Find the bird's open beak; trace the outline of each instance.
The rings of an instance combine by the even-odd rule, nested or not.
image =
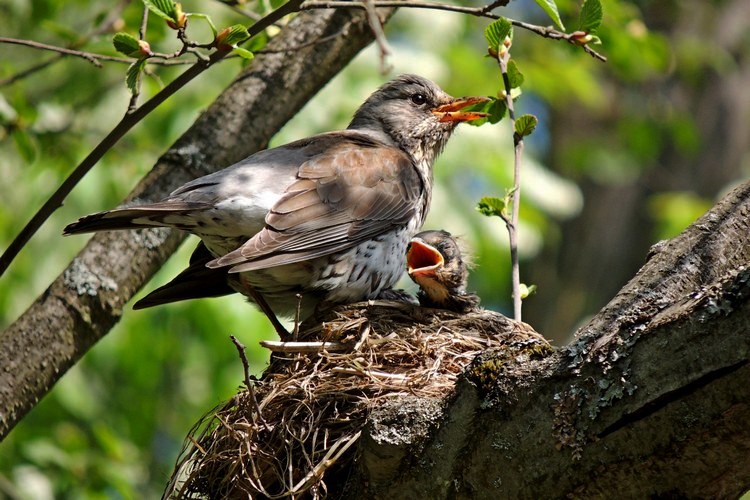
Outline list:
[[[444,265],[444,258],[437,249],[421,240],[416,238],[411,240],[406,256],[408,273],[411,277],[420,276],[434,276],[436,270]]]
[[[431,111],[438,118],[440,122],[462,122],[475,120],[489,115],[486,113],[471,111],[460,111],[469,106],[489,101],[487,97],[474,96],[476,97],[468,97],[458,98],[446,104],[437,107]]]

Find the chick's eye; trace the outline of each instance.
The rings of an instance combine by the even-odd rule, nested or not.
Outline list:
[[[411,96],[411,100],[414,104],[419,105],[426,103],[427,99],[424,94],[418,93],[416,93]]]

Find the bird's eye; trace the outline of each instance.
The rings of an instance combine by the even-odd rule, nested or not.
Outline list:
[[[414,104],[419,105],[426,103],[427,99],[424,94],[418,93],[416,93],[411,95],[411,100]]]

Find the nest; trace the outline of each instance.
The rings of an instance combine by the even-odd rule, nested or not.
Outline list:
[[[351,464],[358,439],[372,409],[393,399],[408,396],[445,399],[453,394],[456,380],[477,354],[490,348],[502,347],[510,340],[535,338],[547,343],[526,324],[514,322],[499,314],[483,310],[460,314],[394,302],[371,302],[343,306],[332,312],[327,320],[307,328],[303,324],[297,342],[263,342],[273,353],[270,364],[260,380],[252,381],[246,376],[245,387],[233,398],[204,417],[191,431],[165,494],[166,498],[324,498],[330,493],[326,480]]]

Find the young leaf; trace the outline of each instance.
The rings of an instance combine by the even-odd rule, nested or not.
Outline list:
[[[600,0],[584,0],[580,13],[578,30],[591,34],[595,33],[601,24],[603,16],[603,12]]]
[[[491,124],[495,124],[502,120],[505,115],[507,111],[507,103],[502,99],[498,99],[494,101],[489,109],[489,115],[488,120]]]
[[[117,51],[130,57],[137,57],[141,55],[140,53],[141,47],[138,39],[129,34],[120,32],[115,34],[113,37],[113,45]]]
[[[506,37],[511,35],[512,24],[506,19],[502,17],[488,25],[485,31],[485,38],[486,38],[490,49],[496,52],[499,52],[499,47],[504,41]]]
[[[527,285],[523,283],[521,283],[519,289],[521,299],[525,299],[529,296],[535,293],[537,289],[537,285],[533,284],[531,285]]]
[[[515,132],[519,137],[523,137],[529,135],[533,132],[536,127],[538,123],[538,119],[533,115],[526,114],[519,117],[515,120]]]
[[[536,0],[536,2],[547,14],[551,18],[558,28],[564,31],[565,29],[560,17],[557,6],[554,0]]]
[[[251,60],[254,58],[254,54],[250,51],[240,47],[239,47],[234,46],[232,50],[233,53],[247,60]]]
[[[168,21],[177,22],[178,20],[176,10],[177,12],[176,3],[172,0],[143,0],[144,5],[150,10],[158,16]]]
[[[221,31],[217,36],[216,41],[217,45],[223,45],[233,47],[246,40],[250,37],[249,33],[245,27],[239,23]]]
[[[518,68],[517,65],[513,59],[508,62],[507,73],[511,89],[520,87],[524,81],[524,77]]]
[[[126,83],[131,92],[131,93],[135,93],[137,89],[137,85],[140,79],[141,73],[145,66],[146,60],[145,58],[141,58],[129,66],[126,77]]]
[[[486,216],[496,216],[503,217],[507,206],[506,200],[498,197],[482,197],[476,207],[479,212]]]
[[[488,122],[494,124],[500,121],[504,116],[507,110],[507,105],[502,99],[492,98],[489,101],[471,106],[465,109],[471,111],[476,111],[489,114],[487,117],[482,118],[468,122],[467,123],[473,126],[480,126]]]

